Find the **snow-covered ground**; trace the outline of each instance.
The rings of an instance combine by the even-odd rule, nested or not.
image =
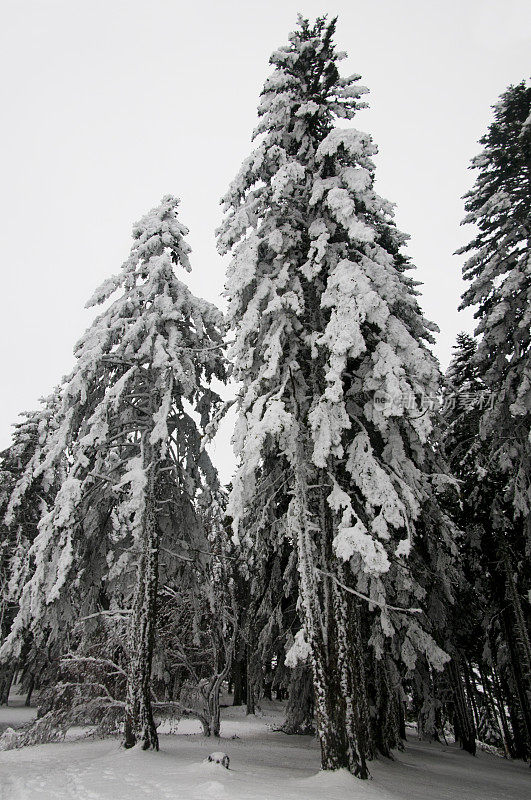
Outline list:
[[[9,707],[0,707],[0,734],[8,727],[17,728],[34,719],[38,710],[33,707],[26,707],[24,703],[24,698],[12,693],[9,702]]]
[[[116,739],[71,741],[0,752],[0,800],[203,800],[527,800],[531,795],[531,774],[525,765],[509,762],[486,753],[474,758],[454,747],[418,742],[411,734],[406,750],[398,754],[394,762],[383,759],[371,764],[372,781],[360,782],[346,773],[319,773],[319,747],[313,738],[290,736],[273,730],[283,717],[280,703],[269,703],[263,716],[246,717],[242,709],[228,708],[223,711],[222,737],[220,741],[204,739],[194,721],[182,720],[177,735],[162,735],[160,753],[144,752],[137,748],[125,752]],[[33,711],[12,706],[0,709],[0,726],[20,724],[20,717]],[[230,769],[203,761],[212,751],[225,751],[230,756]]]

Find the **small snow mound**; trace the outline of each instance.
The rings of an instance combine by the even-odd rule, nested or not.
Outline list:
[[[229,756],[225,753],[221,751],[216,751],[208,756],[206,761],[220,765],[227,769],[229,769],[230,760]]]
[[[355,777],[346,768],[332,771],[321,771],[315,775],[300,782],[306,788],[308,800],[326,797],[329,800],[341,800],[348,796],[349,800],[396,800],[395,796],[390,794],[384,789],[375,784],[373,780],[361,780]]]
[[[198,800],[224,800],[224,798],[228,797],[227,793],[223,784],[217,781],[209,781],[199,785],[195,788],[194,797]]]
[[[3,732],[0,738],[0,751],[15,749],[17,746],[20,735],[18,732],[11,727],[7,727]]]

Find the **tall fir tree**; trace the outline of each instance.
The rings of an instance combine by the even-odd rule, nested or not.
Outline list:
[[[65,635],[76,621],[104,609],[117,614],[130,613],[125,714],[125,746],[130,746],[140,739],[144,748],[159,748],[151,706],[151,671],[155,632],[159,560],[171,559],[176,573],[180,555],[192,546],[197,512],[203,503],[209,506],[218,489],[218,477],[203,447],[201,429],[207,426],[220,401],[210,382],[225,378],[221,313],[212,305],[193,296],[175,273],[175,267],[190,271],[185,227],[177,219],[178,200],[168,195],[133,228],[133,248],[120,273],[104,282],[87,306],[102,304],[119,294],[96,319],[75,347],[76,367],[62,385],[59,424],[38,450],[14,491],[10,509],[20,506],[34,481],[52,474],[61,460],[67,458],[69,468],[53,505],[39,522],[39,532],[28,553],[29,573],[20,597],[19,610],[1,653],[5,659],[19,652],[25,632],[48,642]]]
[[[423,318],[416,299],[415,281],[406,274],[410,266],[400,250],[406,238],[393,224],[393,206],[374,192],[374,145],[368,135],[353,128],[335,127],[337,119],[350,120],[363,105],[359,76],[339,77],[338,62],[345,56],[334,48],[335,20],[318,19],[314,25],[299,16],[299,29],[269,59],[274,69],[263,88],[255,137],[260,139],[222,200],[226,216],[218,233],[218,250],[233,253],[227,276],[228,316],[235,339],[230,354],[241,389],[234,443],[240,459],[228,505],[236,535],[247,551],[270,535],[270,549],[279,551],[284,540],[293,548],[298,568],[298,605],[304,628],[290,653],[291,664],[310,656],[323,769],[347,768],[360,777],[368,777],[366,759],[373,754],[367,681],[379,685],[379,711],[391,714],[394,702],[387,702],[397,691],[397,663],[410,674],[423,657],[440,669],[447,659],[429,634],[430,618],[413,610],[426,599],[430,581],[419,579],[429,559],[442,589],[438,609],[451,594],[443,574],[452,546],[451,524],[438,510],[432,485],[431,425],[425,402],[438,393],[438,366],[427,348],[434,327]],[[367,676],[366,644],[372,646],[380,677]],[[424,541],[426,553],[444,549],[436,558],[415,550],[416,538]],[[393,728],[393,719],[380,719],[378,732]]]
[[[490,496],[483,508],[483,523],[499,566],[501,599],[511,611],[506,623],[514,632],[506,643],[514,650],[512,657],[527,742],[527,755],[531,758],[531,647],[529,631],[531,610],[526,592],[531,560],[531,202],[531,88],[524,81],[505,90],[494,108],[494,120],[480,142],[484,149],[471,163],[477,174],[475,185],[465,197],[466,218],[462,222],[477,225],[477,235],[458,252],[469,255],[462,272],[469,285],[463,296],[462,307],[474,307],[478,323],[475,333],[479,340],[473,364],[490,397],[479,415],[479,435],[482,441],[483,481],[491,484]]]
[[[481,424],[482,437],[491,440],[491,461],[494,469],[501,468],[507,475],[507,498],[514,510],[514,515],[524,519],[528,537],[531,537],[531,476],[530,453],[531,377],[531,229],[531,88],[523,82],[506,90],[494,108],[494,121],[479,142],[484,146],[481,154],[472,160],[471,168],[477,172],[476,184],[465,196],[466,215],[462,224],[476,224],[478,231],[471,241],[458,252],[470,255],[463,268],[464,279],[470,284],[463,296],[462,307],[476,307],[478,348],[475,360],[481,379],[494,397],[482,417]]]

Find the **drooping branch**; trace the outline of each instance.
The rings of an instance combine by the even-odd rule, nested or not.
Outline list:
[[[346,591],[365,601],[370,604],[375,605],[383,609],[395,611],[403,613],[423,613],[423,610],[419,608],[410,608],[394,606],[371,598],[347,586],[337,579],[332,573],[324,571],[316,567],[315,571],[325,576],[330,578],[339,586]]]

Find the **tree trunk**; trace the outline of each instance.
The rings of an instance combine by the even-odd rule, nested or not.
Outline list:
[[[461,745],[464,750],[474,755],[476,754],[476,732],[471,708],[464,689],[463,680],[459,665],[458,657],[454,656],[448,666],[454,701],[454,712],[457,723],[456,738],[460,740]]]
[[[134,746],[138,740],[142,740],[142,749],[159,749],[158,737],[153,717],[151,701],[151,672],[156,620],[156,605],[158,582],[158,530],[155,513],[155,479],[152,458],[152,448],[144,442],[143,464],[149,471],[143,519],[142,539],[139,543],[142,549],[138,564],[135,593],[129,640],[129,663],[127,683],[124,731],[124,746],[128,748]]]
[[[349,757],[350,769],[360,777],[365,778],[369,775],[366,765],[366,758],[373,758],[374,752],[370,722],[364,658],[364,646],[362,638],[360,604],[358,600],[334,581],[333,588],[334,617],[337,621],[338,660],[340,671],[340,687],[345,699],[345,719],[347,752],[356,752],[354,759]],[[349,579],[342,563],[336,566],[337,580],[344,585],[348,584]]]
[[[290,679],[289,693],[285,720],[281,728],[284,733],[289,734],[306,735],[315,733],[314,718],[313,680],[311,667],[299,663],[292,671]]]
[[[210,684],[207,701],[209,717],[209,725],[210,735],[216,737],[220,737],[220,694],[223,683],[231,671],[232,663],[234,638],[230,648],[224,648],[225,660],[223,665],[218,664],[220,672],[213,677]]]
[[[25,707],[29,707],[31,703],[31,700],[35,684],[35,678],[34,674],[31,674],[29,680],[25,702]]]
[[[17,668],[6,665],[0,670],[0,705],[8,705],[10,691],[16,669]]]
[[[234,661],[233,666],[232,677],[234,684],[234,689],[233,706],[239,706],[243,705],[244,699],[246,696],[246,652],[241,659]]]
[[[510,668],[514,682],[516,698],[519,707],[518,716],[521,720],[520,732],[521,742],[515,742],[516,746],[524,752],[527,759],[531,760],[531,642],[518,588],[514,575],[513,558],[506,538],[504,513],[497,505],[493,504],[492,518],[494,523],[492,531],[496,550],[499,557],[497,568],[499,579],[499,596],[502,630],[510,658]],[[516,740],[517,732],[513,731]]]
[[[365,689],[357,683],[355,673],[359,666],[356,648],[356,630],[347,629],[346,620],[348,616],[344,596],[339,594],[341,590],[334,581],[329,589],[335,600],[331,601],[325,594],[324,607],[322,611],[315,568],[320,563],[326,572],[329,563],[323,563],[323,554],[327,549],[326,542],[321,549],[321,558],[311,534],[316,526],[311,524],[307,501],[307,483],[305,478],[303,453],[299,451],[295,468],[295,481],[294,492],[288,512],[288,519],[297,553],[299,576],[300,603],[306,637],[310,646],[318,733],[321,750],[321,765],[323,770],[347,769],[360,778],[368,778],[364,751],[358,743],[359,697],[356,693]],[[339,618],[334,620],[335,615],[326,606],[328,602],[333,602],[334,611],[338,612]],[[321,524],[320,535],[326,538],[327,532]],[[329,579],[323,576],[322,583],[328,584]]]
[[[372,668],[374,687],[374,701],[375,713],[371,720],[372,724],[373,737],[377,750],[386,757],[392,758],[392,750],[400,745],[398,706],[400,702],[397,698],[396,689],[391,684],[391,680],[385,656],[379,659],[372,655]]]
[[[219,699],[221,682],[215,679],[209,693],[208,700],[209,726],[209,735],[219,738],[220,734],[220,706]]]
[[[417,663],[415,694],[417,717],[417,727],[419,740],[424,741],[439,741],[439,736],[436,723],[437,710],[439,706],[434,688],[432,675],[430,667],[425,659],[421,662],[418,658]]]
[[[405,704],[402,698],[400,689],[397,693],[396,700],[397,710],[398,728],[400,739],[407,742],[406,723]]]
[[[252,626],[251,624],[249,634],[249,643],[246,649],[246,715],[254,715],[256,710],[255,675],[254,677],[251,649],[252,651]]]
[[[521,728],[523,735],[521,749],[525,754],[525,758],[531,760],[531,705],[530,701],[531,685],[531,650],[529,638],[520,598],[516,587],[512,571],[506,557],[504,563],[506,578],[506,595],[511,608],[504,608],[502,612],[502,620],[510,661],[510,667],[516,690],[516,696],[519,706],[519,716],[522,722]]]
[[[510,731],[508,718],[506,712],[506,705],[509,709],[509,713],[513,709],[515,704],[512,702],[512,698],[507,686],[504,692],[498,671],[493,666],[493,682],[494,692],[498,713],[503,734],[503,744],[505,757],[517,757],[524,758],[526,753],[516,756],[516,740]]]
[[[477,732],[479,732],[480,716],[477,704],[477,690],[475,680],[471,663],[465,658],[462,662],[464,676],[467,692],[471,705],[473,713],[475,727]]]
[[[497,738],[507,749],[507,744],[505,738],[502,723],[497,710],[496,703],[492,695],[491,686],[491,682],[481,664],[478,664],[483,692],[483,704],[485,717],[485,721],[483,734],[488,733],[490,729],[497,728]]]

